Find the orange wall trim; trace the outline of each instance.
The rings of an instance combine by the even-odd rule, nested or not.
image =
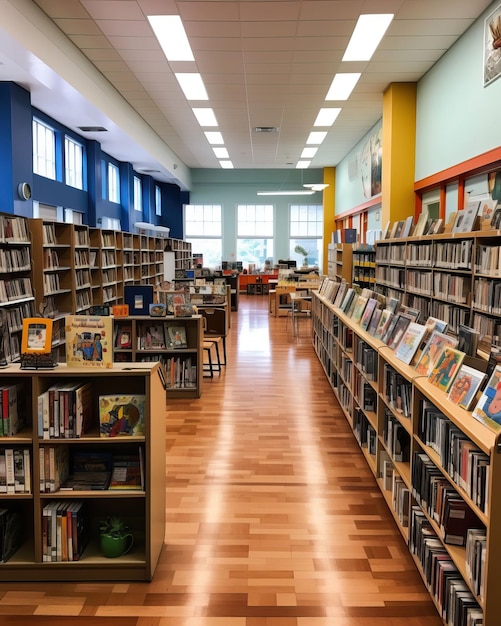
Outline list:
[[[375,196],[368,201],[364,203],[346,211],[342,213],[335,215],[335,220],[338,221],[365,211],[377,205],[381,204],[382,198],[381,194],[377,196]]]
[[[421,192],[434,188],[442,184],[456,181],[460,178],[466,176],[472,176],[481,173],[497,169],[501,166],[501,147],[496,148],[458,164],[425,178],[415,182],[414,189]]]

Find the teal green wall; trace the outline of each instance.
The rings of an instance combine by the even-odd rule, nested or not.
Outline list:
[[[501,77],[484,88],[483,83],[483,56],[484,20],[500,3],[496,0],[476,22],[417,84],[416,180],[419,180],[495,148],[501,145],[501,126],[499,122],[499,110],[501,99]]]
[[[324,172],[320,169],[310,170],[272,170],[226,170],[192,169],[191,173],[192,187],[190,194],[190,204],[217,204],[223,206],[223,260],[236,260],[236,204],[256,205],[261,204],[270,204],[275,206],[275,260],[289,257],[289,244],[288,213],[290,204],[322,204],[322,191],[308,196],[258,196],[256,191],[263,191],[301,189],[304,183],[322,182]]]

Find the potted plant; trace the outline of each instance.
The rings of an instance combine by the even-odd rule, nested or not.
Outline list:
[[[114,516],[109,516],[100,521],[99,527],[100,533],[100,545],[103,556],[110,558],[115,558],[127,554],[132,547],[134,540],[133,536],[125,522],[119,518]]]
[[[307,267],[308,265],[308,258],[307,260],[308,253],[305,248],[299,245],[295,245],[294,251],[298,254],[299,254],[303,255],[304,259],[303,260],[303,267]]]

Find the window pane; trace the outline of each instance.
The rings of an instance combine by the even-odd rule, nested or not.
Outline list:
[[[197,238],[188,238],[185,240],[192,244],[192,248],[193,254],[203,254],[203,263],[204,267],[217,268],[221,268],[222,256],[222,243],[221,239]]]
[[[33,169],[36,174],[55,180],[56,176],[55,149],[55,131],[38,120],[33,119]]]
[[[142,211],[142,181],[138,177],[134,177],[134,211]]]
[[[274,243],[273,239],[267,239],[254,238],[250,239],[237,239],[237,260],[242,262],[244,267],[254,263],[257,269],[264,268],[265,262],[267,259],[273,262],[274,250]]]
[[[120,203],[120,185],[119,168],[112,163],[108,163],[108,198],[110,202]]]
[[[83,149],[82,145],[76,142],[69,137],[65,137],[65,181],[67,185],[74,187],[78,189],[83,189]]]

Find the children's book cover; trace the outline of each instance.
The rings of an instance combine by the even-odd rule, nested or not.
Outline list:
[[[70,315],[65,318],[66,360],[68,367],[88,367],[111,368],[113,364],[113,319],[108,316],[96,316]]]
[[[443,391],[447,392],[453,381],[455,376],[459,369],[465,356],[463,352],[451,347],[444,347],[429,376],[429,382]]]
[[[178,326],[170,325],[167,327],[168,343],[169,347],[176,348],[187,348],[187,343],[186,330],[184,326]]]
[[[411,361],[418,348],[426,330],[425,326],[412,321],[405,331],[402,338],[395,349],[395,356],[408,365]]]
[[[144,436],[145,432],[145,395],[114,394],[112,395],[99,395],[99,402],[100,437],[106,437],[131,436]]]
[[[501,366],[497,365],[494,370],[477,404],[472,413],[473,417],[493,430],[498,432],[501,428]]]
[[[430,372],[444,347],[456,347],[457,343],[457,340],[449,336],[437,331],[433,331],[428,342],[424,348],[416,364],[416,372],[425,376],[429,376]]]
[[[469,410],[472,405],[478,390],[486,377],[486,374],[463,363],[460,368],[449,391],[448,398],[450,401],[467,410]]]

